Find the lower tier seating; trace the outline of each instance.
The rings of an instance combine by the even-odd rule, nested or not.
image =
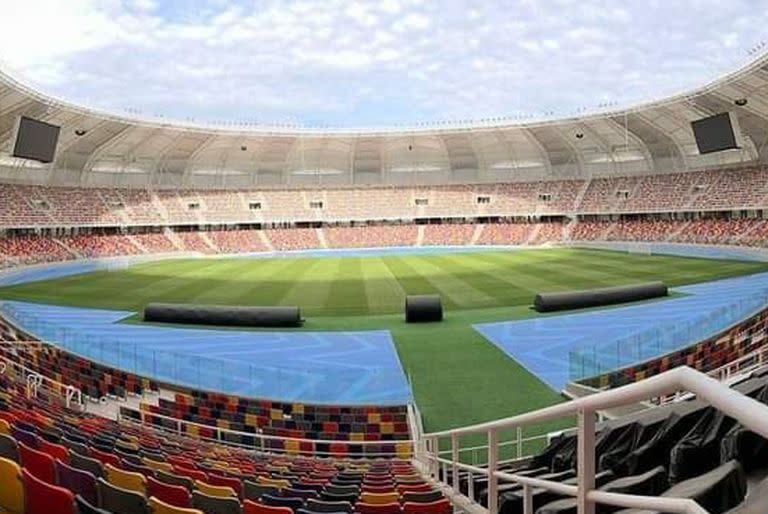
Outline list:
[[[171,512],[294,514],[315,514],[334,513],[448,514],[453,510],[441,493],[421,478],[408,461],[396,459],[360,460],[277,456],[156,432],[152,428],[134,426],[64,409],[50,396],[27,399],[22,383],[13,382],[11,373],[0,376],[0,511],[39,514],[78,512],[109,512],[120,514]]]

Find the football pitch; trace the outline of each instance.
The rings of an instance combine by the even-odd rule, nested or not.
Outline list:
[[[390,330],[428,430],[447,428],[517,414],[561,401],[560,396],[486,340],[470,326],[475,323],[539,316],[529,308],[536,292],[600,287],[659,280],[675,286],[767,271],[767,263],[727,261],[570,248],[354,257],[314,257],[173,259],[0,288],[0,298],[85,307],[140,311],[149,302],[170,302],[245,305],[299,305],[308,321],[301,330]],[[446,319],[442,324],[406,325],[402,319],[405,295],[438,293],[443,299]]]

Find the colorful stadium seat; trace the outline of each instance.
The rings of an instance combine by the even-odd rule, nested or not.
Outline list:
[[[31,448],[23,443],[19,443],[19,453],[21,466],[32,475],[41,480],[50,484],[56,483],[55,464],[54,459],[47,454]]]
[[[0,434],[0,457],[9,459],[17,463],[19,460],[18,446],[16,441],[13,437],[4,434]]]
[[[191,497],[188,489],[180,485],[171,485],[158,480],[150,476],[146,480],[146,495],[150,497],[155,497],[168,504],[178,507],[187,508],[191,507]]]
[[[58,459],[65,463],[69,462],[69,450],[64,446],[58,444],[54,444],[42,438],[40,438],[38,442],[38,450],[51,456],[54,460]]]
[[[450,502],[446,499],[440,500],[428,503],[418,503],[406,502],[403,506],[403,514],[452,514],[452,508]]]
[[[248,500],[243,501],[243,514],[294,514],[294,511],[288,507],[270,506]]]
[[[123,489],[109,483],[102,478],[98,478],[98,487],[99,507],[115,514],[149,514],[147,501],[144,495],[136,492]]]
[[[62,487],[58,487],[40,479],[25,469],[22,469],[22,479],[24,487],[24,501],[26,514],[75,514],[75,499],[73,494],[68,490]]]
[[[241,514],[242,510],[242,506],[237,498],[231,497],[226,498],[207,495],[199,491],[194,491],[192,495],[192,506],[208,514]]]
[[[75,468],[88,472],[98,479],[104,476],[104,471],[102,463],[100,461],[82,455],[76,452],[72,452],[70,455],[70,465]]]
[[[209,473],[207,483],[212,486],[229,487],[233,489],[235,493],[235,495],[241,498],[243,495],[243,487],[242,482],[239,478],[227,477],[223,476],[213,473]]]
[[[311,512],[318,513],[335,513],[344,512],[350,514],[353,512],[353,505],[349,502],[331,502],[314,499],[308,499],[305,503],[305,509]]]
[[[146,477],[140,473],[126,471],[109,464],[104,465],[105,475],[108,482],[113,485],[126,490],[133,491],[143,494],[146,494]]]
[[[196,480],[194,484],[195,489],[200,491],[208,495],[218,497],[236,497],[237,495],[235,491],[232,487],[226,486],[217,486],[206,483],[199,480]]]
[[[3,477],[0,481],[0,511],[6,511],[10,514],[25,514],[24,493],[24,487],[22,481],[22,472],[20,466],[15,462],[9,459],[0,457],[0,477]]]
[[[199,510],[191,508],[181,508],[166,503],[154,497],[151,497],[148,502],[151,514],[206,514]]]
[[[369,504],[362,502],[358,502],[355,506],[355,512],[358,514],[401,514],[400,503],[376,504]]]
[[[190,491],[194,488],[194,483],[192,479],[188,477],[180,475],[175,474],[171,472],[166,472],[161,470],[155,471],[155,478],[160,481],[167,484],[181,486]]]
[[[56,460],[55,464],[57,479],[57,485],[61,486],[71,491],[76,495],[79,495],[89,502],[95,505],[97,502],[97,486],[96,477],[89,472],[72,467],[60,460]]]
[[[105,510],[98,508],[95,503],[90,502],[81,496],[76,494],[75,499],[75,503],[78,514],[112,514]]]

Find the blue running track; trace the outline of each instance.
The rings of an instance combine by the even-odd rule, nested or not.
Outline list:
[[[341,332],[316,332],[288,331],[258,332],[227,330],[188,329],[147,325],[121,324],[117,321],[134,314],[130,312],[55,306],[13,301],[0,303],[0,312],[36,336],[94,360],[165,381],[234,394],[315,403],[368,404],[405,404],[412,400],[411,391],[397,354],[389,331]]]
[[[756,275],[734,278],[675,288],[674,292],[686,294],[685,296],[616,308],[514,321],[479,324],[474,326],[483,336],[554,389],[560,391],[571,380],[594,375],[655,357],[693,344],[725,329],[764,307],[768,302],[768,272]]]

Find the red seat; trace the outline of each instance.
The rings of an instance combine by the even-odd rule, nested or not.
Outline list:
[[[75,514],[75,499],[73,494],[65,488],[56,486],[41,480],[34,476],[26,469],[22,469],[25,497],[26,514]]]
[[[434,502],[426,503],[420,503],[406,502],[403,506],[403,514],[451,514],[452,510],[451,503],[447,499],[443,499]]]
[[[69,463],[69,450],[64,446],[48,442],[44,439],[41,438],[38,442],[38,449],[43,452],[51,456],[54,460],[58,459],[65,463]]]
[[[184,487],[180,485],[173,485],[158,481],[152,477],[147,477],[146,492],[147,497],[155,497],[166,503],[177,507],[186,508],[191,508],[191,496],[188,490]]]
[[[55,465],[55,460],[49,455],[40,451],[32,449],[20,441],[18,444],[20,463],[24,469],[34,476],[43,481],[52,484],[56,484]]]
[[[241,480],[237,478],[230,477],[226,477],[218,475],[211,473],[209,475],[207,483],[211,485],[220,486],[224,486],[231,487],[235,492],[238,497],[242,498],[243,495],[242,492],[243,485]]]
[[[243,501],[243,509],[242,514],[293,514],[293,510],[288,507],[282,507],[268,506],[248,500]]]
[[[185,476],[194,480],[199,480],[203,482],[208,483],[209,479],[208,474],[204,472],[197,470],[187,468],[180,466],[174,465],[173,469],[176,474],[180,475]]]
[[[116,468],[120,468],[121,464],[120,460],[116,455],[109,453],[103,452],[94,448],[90,448],[91,456],[95,459],[100,461],[103,465],[109,464]]]
[[[393,484],[377,485],[363,484],[362,489],[363,492],[378,493],[387,493],[395,491],[395,488]]]
[[[426,482],[421,484],[401,484],[397,486],[397,491],[402,494],[406,492],[427,492],[431,491],[435,488]]]
[[[400,506],[398,503],[376,504],[371,504],[359,502],[355,504],[355,512],[359,514],[401,514]]]

